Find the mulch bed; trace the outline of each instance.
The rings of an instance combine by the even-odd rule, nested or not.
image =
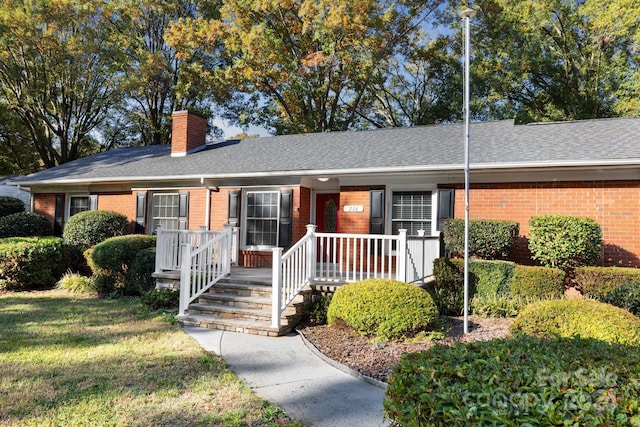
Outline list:
[[[401,355],[405,353],[422,351],[439,344],[450,345],[456,342],[466,342],[488,340],[507,336],[509,327],[514,320],[510,318],[482,318],[471,316],[469,320],[469,334],[463,334],[463,317],[443,318],[443,330],[445,338],[440,340],[404,341],[376,343],[370,338],[359,335],[346,324],[339,324],[334,326],[306,324],[299,326],[298,330],[323,354],[329,358],[354,370],[365,376],[384,382],[391,372],[393,367],[400,359]]]

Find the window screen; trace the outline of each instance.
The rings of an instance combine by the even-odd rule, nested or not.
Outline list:
[[[162,194],[154,194],[152,200],[152,217],[154,228],[155,229],[160,225],[164,229],[179,230],[179,193],[164,193]]]
[[[88,196],[70,196],[70,205],[69,216],[72,216],[78,213],[90,210],[90,201]]]

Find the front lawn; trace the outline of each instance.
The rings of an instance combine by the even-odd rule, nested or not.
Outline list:
[[[136,299],[101,299],[73,296],[63,291],[53,291],[0,294],[0,424],[9,426],[84,425],[116,426],[183,425],[293,425],[280,409],[261,400],[248,389],[227,366],[222,358],[205,352],[177,326],[153,317]]]

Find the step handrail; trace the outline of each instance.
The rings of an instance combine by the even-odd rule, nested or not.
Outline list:
[[[232,229],[226,228],[208,241],[194,250],[190,243],[184,243],[181,250],[180,289],[179,315],[184,315],[188,309],[188,305],[213,286],[223,278],[230,274],[231,262]]]

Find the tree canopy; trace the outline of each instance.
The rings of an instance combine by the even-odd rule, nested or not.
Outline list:
[[[218,115],[237,126],[259,125],[276,134],[420,125],[462,120],[462,20],[456,13],[469,5],[464,0],[231,0],[173,1],[25,0],[0,3],[0,169],[6,173],[30,172],[66,162],[91,153],[123,145],[165,144],[170,142],[171,112],[186,108],[208,117]],[[550,0],[546,1],[476,0],[473,6],[479,12],[472,22],[472,119],[477,120],[515,118],[518,123],[623,116],[640,116],[640,21],[636,18],[640,0]]]

